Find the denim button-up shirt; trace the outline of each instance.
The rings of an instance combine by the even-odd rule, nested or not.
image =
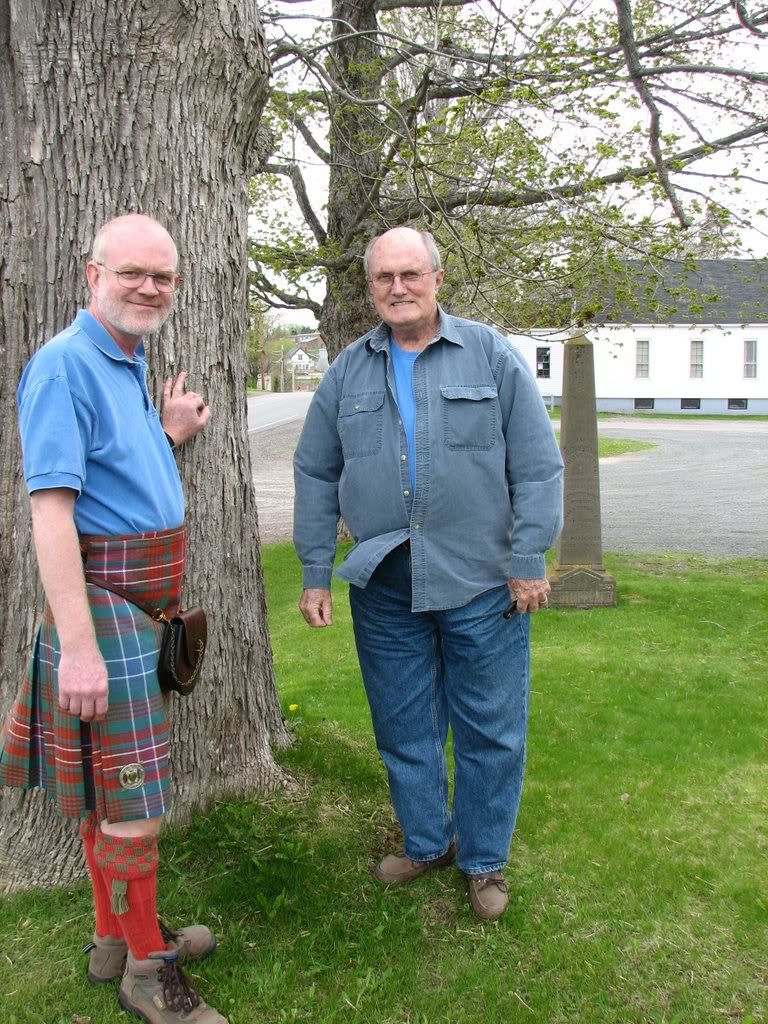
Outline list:
[[[393,548],[410,539],[413,612],[459,607],[510,578],[539,578],[545,575],[544,551],[554,543],[562,526],[562,460],[542,398],[523,358],[498,332],[481,324],[451,316],[441,309],[438,335],[419,355],[414,364],[415,450],[410,454],[398,411],[389,351],[390,329],[383,323],[343,350],[327,371],[311,403],[294,458],[295,486],[294,542],[303,567],[303,587],[329,589],[336,546],[337,522],[341,515],[355,542],[336,575],[364,588],[377,565]],[[415,494],[409,480],[409,457],[415,458]]]

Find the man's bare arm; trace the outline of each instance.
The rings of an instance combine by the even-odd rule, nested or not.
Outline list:
[[[74,514],[75,491],[64,488],[35,491],[31,496],[33,536],[42,584],[53,615],[61,647],[61,654],[58,675],[59,702],[61,709],[88,721],[105,718],[108,705],[108,679],[106,667],[96,642],[93,622],[87,598]]]

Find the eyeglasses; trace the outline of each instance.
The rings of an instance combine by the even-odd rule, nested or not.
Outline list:
[[[180,280],[179,275],[165,272],[151,273],[140,270],[118,270],[98,261],[94,261],[100,266],[116,274],[118,282],[123,287],[132,289],[142,286],[148,278],[152,279],[158,291],[163,292],[169,292],[175,290]]]
[[[394,283],[396,278],[399,278],[402,285],[406,287],[414,287],[420,284],[424,276],[438,272],[440,268],[436,268],[425,272],[420,272],[413,270],[407,270],[398,274],[394,274],[387,272],[383,272],[375,275],[369,279],[370,283],[375,287],[382,290],[390,288]]]

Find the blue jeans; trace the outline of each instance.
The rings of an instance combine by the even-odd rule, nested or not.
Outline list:
[[[529,616],[517,614],[506,620],[502,613],[510,604],[506,586],[492,588],[458,609],[412,613],[409,551],[402,545],[383,560],[364,589],[350,585],[350,600],[357,650],[379,751],[387,769],[392,802],[403,832],[406,857],[425,863],[443,855],[456,837],[458,867],[469,876],[499,869],[506,864],[522,791],[529,690]],[[448,775],[445,748],[449,724],[452,731],[455,769],[453,814],[448,804]]]

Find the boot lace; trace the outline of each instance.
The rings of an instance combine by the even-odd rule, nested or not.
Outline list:
[[[158,977],[162,985],[163,995],[167,1008],[174,1012],[187,1013],[200,1005],[201,999],[189,982],[174,956],[174,959],[165,959],[158,970]]]
[[[488,887],[494,885],[498,890],[504,894],[508,894],[508,888],[507,883],[504,877],[491,874],[487,875],[476,876],[473,880],[477,889],[480,890]]]
[[[169,928],[161,919],[158,919],[158,923],[161,935],[165,943],[173,942],[176,943],[178,939],[178,933]]]

